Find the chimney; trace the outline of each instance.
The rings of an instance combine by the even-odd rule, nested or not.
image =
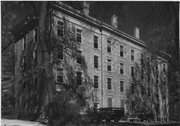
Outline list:
[[[140,36],[140,31],[138,27],[135,27],[134,30],[134,37],[138,38],[139,40]]]
[[[118,27],[117,17],[118,18],[116,15],[113,15],[111,19],[111,25],[116,28]]]
[[[84,1],[83,4],[83,12],[85,15],[89,15],[89,3],[86,1]]]

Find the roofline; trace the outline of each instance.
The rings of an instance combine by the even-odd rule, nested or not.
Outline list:
[[[86,15],[79,11],[73,8],[68,5],[61,2],[55,2],[55,4],[52,4],[53,9],[57,10],[71,16],[84,22],[88,24],[90,24],[100,29],[101,30],[105,30],[114,34],[118,36],[120,36],[127,39],[135,44],[136,44],[145,48],[147,48],[147,47],[144,41],[141,40],[136,38],[135,37],[128,34],[119,30],[120,29],[115,28],[112,26],[99,20],[92,17],[88,15]]]

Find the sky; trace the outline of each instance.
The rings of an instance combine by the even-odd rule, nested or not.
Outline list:
[[[90,6],[90,15],[109,24],[110,24],[112,15],[115,14],[118,18],[118,29],[124,32],[133,36],[134,34],[134,28],[137,27],[140,29],[140,39],[146,41],[148,41],[150,38],[150,25],[148,25],[148,22],[147,17],[151,11],[152,9],[152,4],[156,2],[145,2],[139,1],[133,2],[127,1],[129,2],[123,1],[112,1],[114,2],[108,1],[93,1],[89,2]],[[77,2],[65,2],[67,3],[73,7],[80,10],[82,9],[79,5],[81,4]],[[170,3],[164,2],[158,2],[161,4],[168,4]]]
[[[91,16],[109,24],[110,24],[111,18],[114,13],[118,18],[118,29],[124,32],[133,36],[134,34],[134,29],[135,27],[139,27],[140,31],[140,39],[146,41],[147,41],[150,39],[149,30],[150,32],[149,26],[146,21],[146,17],[150,12],[152,8],[151,4],[156,2],[143,2],[141,1],[137,2],[133,2],[127,1],[129,2],[121,1],[112,1],[114,2],[106,1],[89,1],[90,7],[90,16]],[[32,9],[32,7],[29,7],[28,4],[24,4],[24,6],[22,7],[17,7],[16,9],[17,13],[18,13],[23,17],[30,14]],[[68,4],[74,8],[80,10],[82,10],[82,1],[76,2],[68,1],[62,1]],[[164,4],[166,2],[161,2],[161,4]]]

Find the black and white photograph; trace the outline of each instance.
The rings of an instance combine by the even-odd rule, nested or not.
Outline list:
[[[1,126],[180,126],[180,28],[179,24],[180,14],[180,1],[63,1],[1,1],[1,105]]]

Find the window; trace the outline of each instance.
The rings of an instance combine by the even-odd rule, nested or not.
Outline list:
[[[98,68],[98,56],[94,55],[94,68]]]
[[[144,55],[142,53],[141,55],[141,65],[143,65],[143,59]]]
[[[134,84],[135,83],[132,83],[131,86],[131,93],[134,94],[134,89],[135,91],[134,87],[135,89]]]
[[[131,67],[131,77],[134,77],[134,67]]]
[[[120,81],[120,92],[124,92],[124,81]]]
[[[109,39],[107,42],[107,52],[111,53],[111,41]]]
[[[124,108],[124,99],[120,99],[120,107],[123,108]]]
[[[58,59],[63,59],[63,45],[58,45]]]
[[[122,63],[120,63],[120,74],[124,74],[124,64]]]
[[[111,82],[111,78],[107,78],[107,89],[111,90],[112,89]]]
[[[108,107],[112,107],[112,98],[108,97]]]
[[[79,49],[77,52],[77,63],[81,64],[81,51]]]
[[[59,21],[57,21],[57,35],[61,37],[63,37],[63,22]]]
[[[98,88],[98,76],[94,76],[94,88]]]
[[[166,72],[166,68],[164,63],[163,66],[163,72]]]
[[[124,46],[120,45],[120,56],[123,57],[124,55],[123,51],[124,53],[123,48],[123,47]]]
[[[131,50],[131,60],[134,61],[134,50]]]
[[[82,83],[82,79],[81,75],[82,73],[81,72],[77,72],[77,85],[81,85]]]
[[[96,36],[94,36],[94,48],[98,49],[98,37]]]
[[[111,71],[111,59],[107,59],[107,70],[110,71]]]
[[[63,69],[62,68],[58,68],[57,71],[57,82],[59,83],[63,83]]]
[[[98,103],[96,101],[94,104],[94,109],[98,109]]]
[[[144,71],[142,67],[141,68],[141,78],[143,81],[144,77]]]
[[[77,30],[77,42],[81,43],[81,34],[82,30],[78,29]]]

